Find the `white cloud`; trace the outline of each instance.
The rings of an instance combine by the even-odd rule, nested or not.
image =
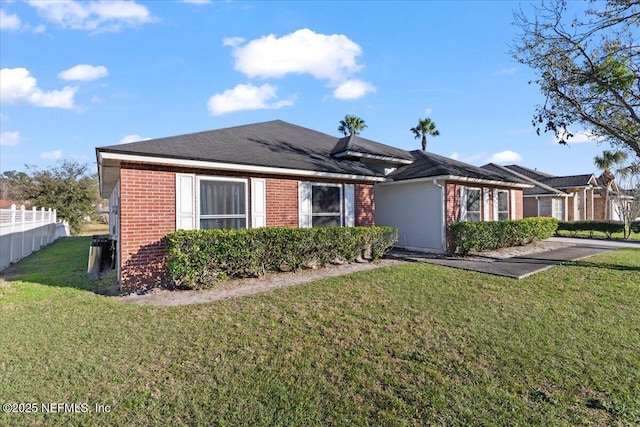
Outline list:
[[[571,144],[576,144],[587,143],[600,142],[604,140],[604,138],[595,136],[591,131],[582,131],[578,132],[570,132],[574,135],[566,140]],[[553,142],[557,143],[560,139],[554,136]]]
[[[433,111],[433,109],[431,108],[426,108],[424,111],[424,115],[427,116],[429,116]]]
[[[245,39],[241,37],[229,37],[223,39],[223,46],[234,47],[234,48],[245,42]]]
[[[509,68],[504,68],[497,70],[492,73],[492,75],[496,76],[500,76],[511,75],[516,73],[516,69],[515,67],[511,67]]]
[[[453,152],[449,157],[454,160],[459,160],[460,158],[460,154],[457,152]]]
[[[13,146],[17,145],[21,142],[21,138],[19,132],[17,131],[6,131],[0,133],[0,146]]]
[[[155,20],[145,6],[138,4],[134,1],[122,0],[79,2],[69,0],[47,1],[29,0],[28,2],[43,18],[64,28],[98,32],[103,31],[118,31],[124,26],[136,26],[141,24],[153,22]]]
[[[236,60],[235,69],[252,78],[256,77],[265,78],[280,78],[288,74],[309,74],[318,79],[339,83],[362,68],[355,59],[362,53],[361,47],[344,35],[335,34],[331,35],[318,34],[308,29],[301,29],[279,38],[272,34],[253,40],[242,46],[235,46],[233,54]]]
[[[37,86],[37,81],[26,68],[15,68],[13,69],[5,68],[0,71],[0,99],[3,104],[9,104],[21,102],[25,102],[40,107],[45,107],[69,109],[74,107],[74,97],[78,87],[67,86],[60,90],[44,91]]]
[[[0,9],[0,30],[4,30],[15,31],[19,30],[22,26],[22,23],[19,17],[15,14],[7,14],[4,10]]]
[[[211,0],[179,0],[179,2],[186,3],[194,4],[198,5],[202,5],[211,3]]]
[[[291,100],[277,100],[277,87],[267,84],[260,86],[255,86],[251,84],[239,84],[235,88],[227,90],[222,93],[213,95],[209,100],[207,104],[210,115],[217,116],[232,112],[246,110],[271,109],[277,109],[286,106],[294,105]]]
[[[53,150],[55,151],[45,152],[41,152],[39,156],[43,159],[59,159],[61,158],[63,153],[62,150]]]
[[[106,76],[109,74],[107,68],[103,66],[94,66],[86,64],[80,64],[73,67],[63,71],[58,74],[58,77],[65,80],[88,81],[95,80]]]
[[[491,163],[498,163],[517,162],[522,161],[522,156],[518,153],[510,150],[507,150],[496,153],[494,153],[487,161]]]
[[[338,99],[345,100],[351,100],[363,97],[370,92],[376,92],[376,88],[372,85],[370,83],[355,79],[348,80],[343,83],[334,90],[334,97]]]
[[[124,137],[117,143],[119,144],[123,144],[140,141],[150,140],[152,138],[144,137],[139,136],[141,135],[136,134],[132,134]]]

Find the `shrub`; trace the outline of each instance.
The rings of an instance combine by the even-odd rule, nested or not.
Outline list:
[[[240,230],[183,230],[168,234],[165,238],[168,248],[168,266],[169,274],[176,286],[193,289],[204,288],[227,278],[258,277],[269,271],[294,271],[306,266],[325,266],[330,263],[352,262],[359,258],[374,260],[380,258],[384,253],[397,239],[397,229],[390,227],[333,227],[308,229],[276,227]]]
[[[533,217],[516,220],[485,222],[454,222],[449,225],[450,235],[450,251],[457,253],[465,254],[472,250],[481,251],[526,244],[537,239],[546,239],[554,234],[558,223],[556,219],[543,217]]]
[[[588,232],[590,237],[592,237],[594,231],[602,232],[606,234],[609,239],[613,233],[620,232],[624,232],[624,223],[620,221],[566,221],[568,222],[560,221],[558,225],[557,231],[568,231],[574,235],[579,231]]]
[[[640,233],[640,221],[633,221],[630,225],[630,229],[635,233]]]

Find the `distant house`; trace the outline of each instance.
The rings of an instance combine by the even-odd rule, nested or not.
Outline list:
[[[532,186],[521,180],[511,179],[461,162],[422,152],[410,152],[356,136],[340,138],[277,120],[263,123],[104,147],[96,148],[101,196],[110,200],[110,233],[117,242],[118,278],[124,291],[138,290],[162,284],[165,267],[165,247],[162,239],[167,233],[181,229],[225,228],[351,226],[393,225],[400,229],[400,246],[427,251],[445,252],[446,223],[455,220],[492,220],[522,217],[522,189]]]
[[[556,176],[532,169],[516,165],[502,166],[491,163],[481,167],[487,170],[500,174],[506,178],[526,180],[534,186],[524,190],[524,217],[541,216],[551,216],[563,221],[618,219],[612,200],[608,200],[607,218],[605,218],[605,202],[604,191],[599,180],[592,174],[561,176]],[[615,193],[618,189],[613,181],[611,191]]]

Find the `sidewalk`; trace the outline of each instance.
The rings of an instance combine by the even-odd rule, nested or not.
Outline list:
[[[424,262],[484,273],[520,279],[568,261],[578,260],[615,249],[615,246],[601,244],[597,241],[585,241],[581,239],[580,244],[574,244],[567,242],[556,242],[564,245],[559,248],[530,254],[504,258],[477,255],[465,257],[429,254],[399,250],[393,250],[384,257],[416,262]],[[633,246],[640,248],[640,244]]]

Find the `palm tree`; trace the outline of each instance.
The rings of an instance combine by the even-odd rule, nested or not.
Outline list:
[[[427,142],[427,136],[438,136],[439,132],[436,128],[435,122],[433,122],[429,117],[424,119],[419,119],[418,125],[410,130],[414,135],[416,139],[421,138],[422,142],[422,150],[426,152]]]
[[[338,131],[344,133],[345,136],[352,135],[358,135],[363,129],[367,127],[366,123],[362,118],[352,115],[347,114],[339,123]]]
[[[627,159],[627,153],[622,151],[616,151],[604,150],[601,156],[594,157],[594,163],[599,169],[603,171],[602,175],[599,178],[603,186],[604,206],[604,214],[605,220],[609,218],[608,212],[609,204],[610,187],[615,178],[614,174],[611,172],[611,168]]]

